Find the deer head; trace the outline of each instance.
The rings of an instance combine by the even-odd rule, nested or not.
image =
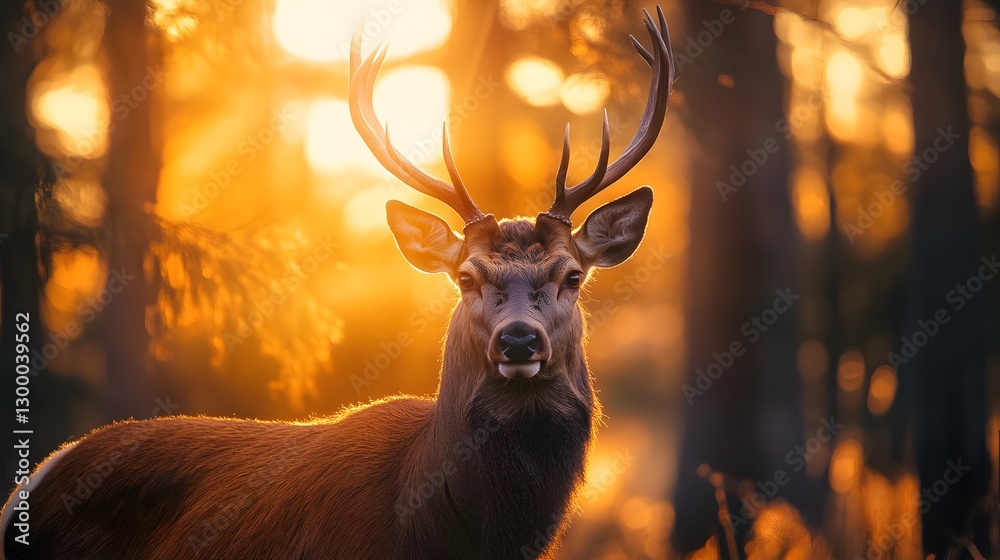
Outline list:
[[[498,220],[491,214],[484,214],[472,200],[453,160],[447,128],[443,132],[443,154],[452,184],[430,176],[405,159],[391,144],[388,126],[381,125],[372,105],[373,84],[386,54],[383,46],[361,60],[359,34],[352,43],[351,62],[350,106],[353,122],[373,154],[389,171],[406,184],[449,205],[466,221],[462,235],[452,230],[443,219],[395,200],[387,204],[388,222],[402,255],[416,268],[429,273],[446,272],[461,291],[461,301],[454,312],[445,359],[447,371],[452,343],[462,345],[461,364],[465,370],[481,372],[482,379],[464,378],[453,382],[467,385],[467,394],[486,384],[517,392],[519,386],[552,383],[568,388],[578,397],[590,392],[582,350],[583,316],[577,298],[592,269],[617,266],[629,258],[641,243],[652,204],[652,190],[646,186],[596,209],[576,230],[571,219],[574,209],[625,175],[651,149],[664,120],[674,73],[668,33],[663,11],[657,8],[659,27],[647,11],[644,21],[652,41],[652,53],[631,36],[635,48],[652,69],[653,77],[645,109],[636,133],[620,158],[609,164],[609,124],[605,111],[601,150],[594,173],[573,187],[566,184],[570,152],[569,127],[567,123],[561,161],[556,174],[554,200],[550,208],[533,219]],[[451,380],[442,379],[442,395]]]

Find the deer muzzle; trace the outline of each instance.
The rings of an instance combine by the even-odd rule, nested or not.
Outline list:
[[[531,378],[540,371],[544,361],[550,358],[550,347],[547,335],[541,326],[528,321],[514,321],[499,326],[495,329],[491,338],[489,354],[491,360],[495,362],[501,375],[509,379]]]

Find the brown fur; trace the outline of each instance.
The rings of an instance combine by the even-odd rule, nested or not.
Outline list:
[[[583,321],[575,290],[566,290],[559,282],[569,268],[590,268],[579,260],[568,226],[540,217],[538,225],[526,220],[491,222],[470,230],[452,262],[445,249],[433,255],[450,263],[452,273],[473,270],[483,288],[476,294],[465,294],[450,323],[437,399],[397,397],[350,409],[334,418],[302,424],[191,417],[122,422],[96,430],[68,449],[37,487],[30,487],[31,545],[15,544],[13,527],[6,529],[3,543],[7,559],[310,559],[474,559],[549,558],[567,525],[572,496],[581,481],[586,455],[600,413],[583,354]],[[534,321],[544,329],[552,351],[539,375],[525,381],[502,378],[487,354],[492,331],[513,318]],[[451,242],[440,232],[428,232],[439,244]],[[411,263],[415,255],[399,240]]]

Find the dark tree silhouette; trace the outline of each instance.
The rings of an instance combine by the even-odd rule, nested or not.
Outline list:
[[[22,312],[30,314],[31,341],[41,341],[44,332],[39,311],[39,295],[43,285],[38,251],[39,223],[35,200],[44,198],[52,180],[50,168],[36,146],[33,131],[27,120],[26,99],[28,79],[38,63],[39,44],[35,41],[41,31],[31,21],[30,4],[19,2],[5,2],[0,10],[0,24],[5,40],[0,51],[0,64],[4,77],[0,82],[0,358],[3,362],[4,395],[14,396],[14,381],[13,368],[15,352],[15,317]],[[3,470],[4,489],[13,481],[16,456],[6,452]],[[3,419],[5,443],[15,427],[14,418],[11,413]],[[45,435],[39,434],[34,443],[40,444]],[[34,376],[32,382],[36,387],[40,377]],[[50,421],[59,415],[49,415]],[[35,407],[43,405],[36,400]],[[41,458],[33,455],[33,461]]]
[[[110,271],[120,271],[132,277],[126,288],[116,295],[99,320],[107,357],[108,401],[105,410],[110,420],[131,417],[148,417],[154,409],[150,377],[152,370],[149,353],[149,338],[146,328],[145,307],[154,300],[144,270],[144,262],[149,243],[156,231],[144,208],[146,204],[155,201],[160,162],[159,147],[154,143],[153,108],[156,92],[144,85],[144,77],[157,70],[156,33],[147,33],[147,3],[130,0],[107,0],[108,16],[104,38],[104,50],[108,59],[108,90],[112,101],[128,97],[128,114],[115,118],[115,125],[109,132],[109,154],[103,182],[108,201],[105,226],[108,245],[106,249]]]
[[[967,300],[961,309],[949,294],[976,274],[983,253],[972,171],[968,156],[969,123],[964,68],[965,47],[962,31],[962,2],[928,2],[910,16],[911,75],[916,157],[944,134],[951,147],[938,153],[936,162],[924,161],[912,188],[910,299],[907,321],[910,336],[920,322],[932,319],[943,308],[952,318],[911,360],[900,368],[900,379],[913,399],[910,410],[921,488],[931,488],[951,467],[949,461],[971,469],[922,513],[924,551],[945,558],[947,550],[964,550],[968,536],[984,556],[990,557],[986,500],[991,468],[985,445],[986,405],[984,395],[986,324],[986,301]]]
[[[681,74],[676,87],[684,96],[699,146],[692,160],[688,298],[688,361],[685,384],[698,388],[698,368],[703,370],[738,341],[745,351],[701,395],[692,394],[690,406],[687,400],[675,500],[677,515],[673,542],[682,553],[701,547],[710,535],[717,535],[725,555],[729,556],[712,486],[697,471],[703,463],[731,478],[770,482],[779,469],[791,475],[778,496],[811,513],[819,510],[814,501],[807,501],[803,488],[809,485],[804,472],[795,473],[783,458],[802,442],[798,392],[799,379],[795,368],[794,307],[756,341],[741,332],[743,324],[770,307],[779,289],[799,294],[794,278],[795,233],[787,188],[788,158],[785,135],[776,128],[783,116],[783,79],[776,62],[776,43],[771,16],[755,10],[703,2],[691,2],[686,6],[688,37],[707,30],[705,22],[726,21],[724,31],[699,53],[696,49],[687,50],[687,36],[674,37]],[[730,176],[753,156],[749,150],[758,155],[744,183]],[[734,524],[738,541],[743,542],[754,511]],[[728,504],[730,514],[740,517],[743,501],[730,492]],[[719,181],[736,189],[720,188]]]

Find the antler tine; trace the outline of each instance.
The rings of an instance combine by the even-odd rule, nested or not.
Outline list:
[[[387,48],[380,46],[362,61],[360,52],[362,35],[358,31],[352,39],[350,58],[351,71],[349,101],[350,113],[355,127],[373,154],[384,167],[404,183],[420,192],[444,202],[456,211],[468,225],[485,217],[472,200],[458,173],[451,150],[446,128],[443,137],[443,149],[446,163],[454,186],[427,174],[410,162],[392,145],[387,124],[383,127],[373,107],[372,100],[375,79],[385,58]]]
[[[560,164],[556,175],[555,194],[554,205],[560,205],[564,203],[567,176],[568,172],[568,167],[570,160],[570,152],[571,148],[570,141],[570,124],[567,123],[565,129]]]
[[[446,122],[442,123],[443,153],[447,169],[452,180],[453,185],[461,203],[465,206],[475,208],[476,206],[472,200],[464,183],[461,177],[453,157],[450,140],[449,131]],[[481,211],[477,217],[483,216]]]
[[[640,55],[646,61],[648,65],[652,66],[654,60],[654,56],[634,37],[635,36],[630,34],[629,37],[634,47]]]
[[[593,173],[587,179],[571,188],[567,193],[567,197],[576,200],[584,201],[588,199],[601,189],[609,167],[608,165],[610,153],[610,139],[609,124],[607,110],[603,111],[602,138],[601,149],[596,167]]]
[[[581,204],[621,178],[638,163],[652,147],[662,126],[669,103],[670,91],[675,75],[672,49],[665,17],[661,8],[657,6],[658,25],[649,12],[644,9],[644,23],[653,42],[651,52],[632,36],[630,38],[638,53],[652,67],[652,79],[646,106],[636,133],[622,154],[611,164],[607,166],[607,152],[609,148],[607,116],[606,110],[602,142],[602,152],[595,172],[584,181],[570,188],[565,188],[565,180],[557,181],[555,201],[546,214],[569,223],[571,215]],[[564,145],[564,158],[569,149]],[[560,173],[564,173],[560,165]]]

